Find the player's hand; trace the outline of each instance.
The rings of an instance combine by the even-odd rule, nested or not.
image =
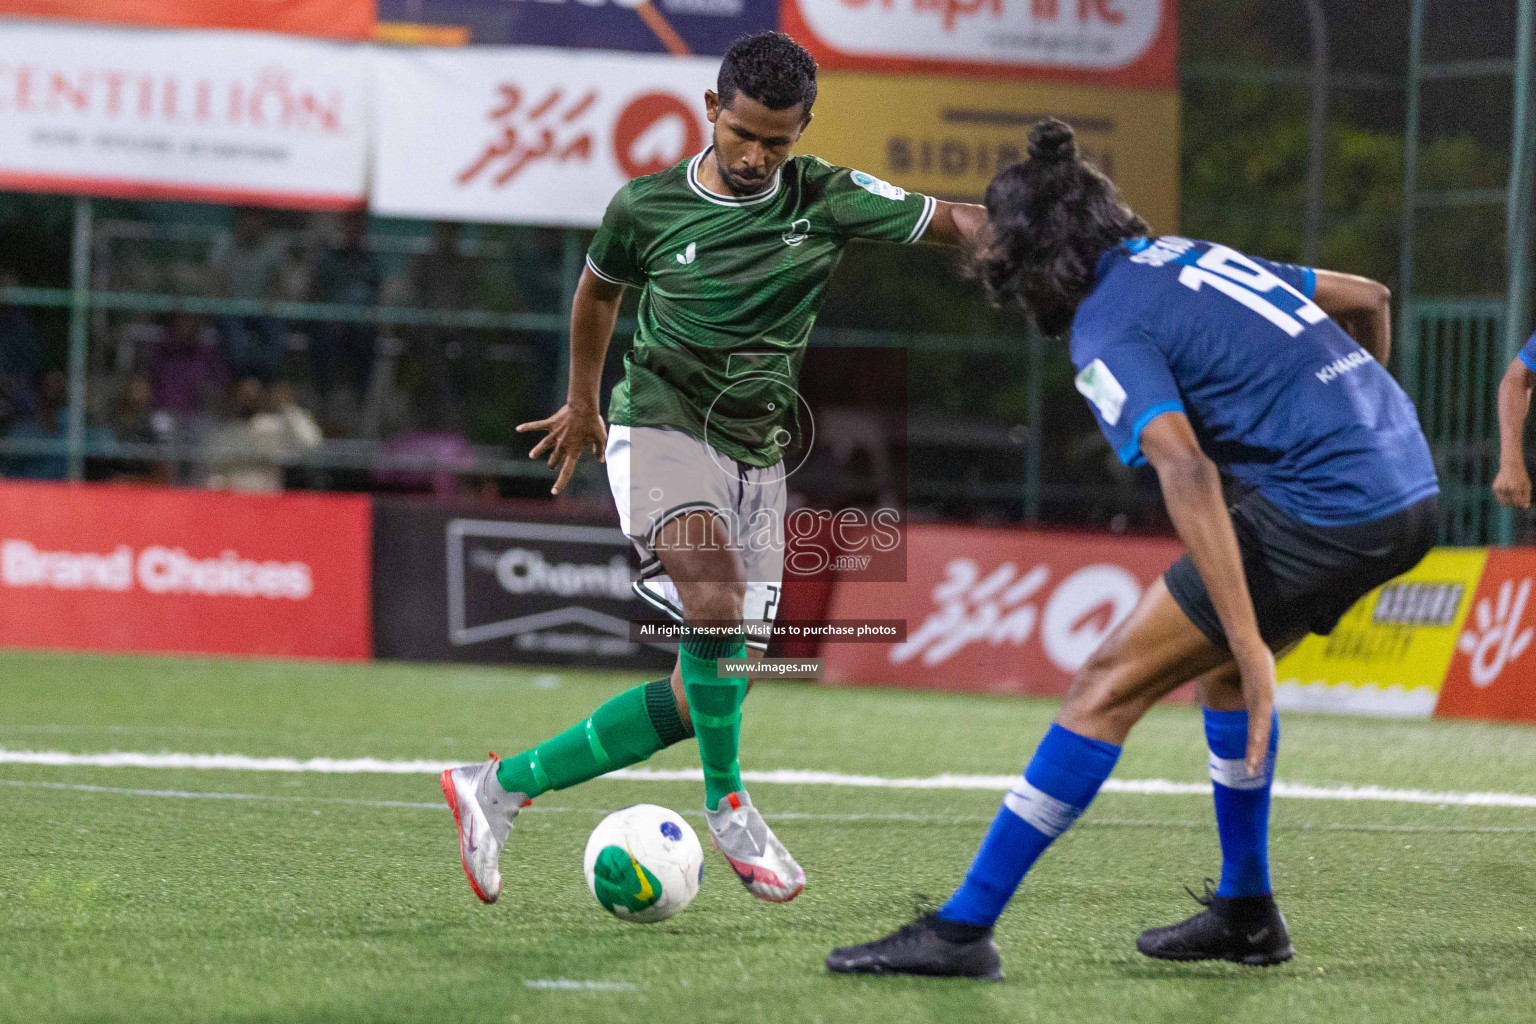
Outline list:
[[[1276,679],[1276,667],[1274,655],[1262,641],[1256,638],[1240,652],[1234,651],[1240,674],[1241,688],[1249,719],[1248,739],[1245,759],[1247,771],[1251,777],[1263,773],[1268,755],[1272,725]]]
[[[530,458],[538,458],[548,452],[548,464],[552,469],[559,465],[557,478],[551,490],[551,494],[559,494],[571,477],[582,454],[589,447],[600,463],[605,460],[606,428],[602,418],[595,407],[576,408],[568,403],[549,418],[519,424],[516,432],[547,431],[547,435],[538,442],[530,452]]]
[[[1495,498],[1505,508],[1528,508],[1531,503],[1532,483],[1523,465],[1511,464],[1500,468],[1492,487]]]

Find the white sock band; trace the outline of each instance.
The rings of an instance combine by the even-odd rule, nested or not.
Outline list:
[[[1024,777],[1020,779],[1002,802],[1007,809],[1044,835],[1053,838],[1058,836],[1069,828],[1083,811],[1049,795],[1032,785]]]

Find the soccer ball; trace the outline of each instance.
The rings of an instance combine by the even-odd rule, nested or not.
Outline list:
[[[588,885],[600,904],[621,920],[638,923],[657,923],[682,912],[694,898],[703,877],[703,851],[695,832],[683,818],[671,809],[642,803],[609,814],[591,834],[584,853],[584,871]]]

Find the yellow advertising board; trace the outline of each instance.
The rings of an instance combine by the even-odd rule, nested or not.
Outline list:
[[[1328,637],[1310,636],[1278,664],[1277,705],[1283,708],[1338,711],[1418,717],[1432,714],[1453,653],[1487,559],[1486,548],[1436,548],[1413,570],[1364,596],[1346,614]]]
[[[1177,93],[1063,84],[840,72],[821,73],[814,119],[798,149],[835,163],[864,170],[906,188],[947,199],[978,201],[994,173],[1025,156],[1030,125],[1048,116],[1058,117],[1075,127],[1081,149],[1117,182],[1129,204],[1160,233],[1177,231],[1179,108]]]

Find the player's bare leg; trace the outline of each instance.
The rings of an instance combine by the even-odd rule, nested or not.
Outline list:
[[[712,512],[698,511],[671,520],[658,533],[654,549],[679,593],[687,623],[702,632],[683,643],[676,675],[684,696],[678,705],[685,708],[700,746],[706,785],[706,815],[714,844],[752,895],[773,902],[788,902],[804,889],[804,873],[754,808],[741,782],[738,758],[741,706],[749,684],[745,677],[717,679],[716,660],[725,657],[743,657],[746,650],[741,630],[746,584],[739,557],[729,544],[729,529],[721,518]]]
[[[1155,702],[1188,680],[1230,665],[1231,654],[1214,644],[1184,615],[1160,579],[1150,588],[1128,618],[1103,643],[1076,674],[1056,721],[1037,749],[1031,764],[1005,801],[962,886],[940,910],[876,942],[832,951],[827,966],[838,973],[900,973],[997,979],[1002,974],[990,927],[1037,858],[1083,812],[1115,765],[1121,745],[1133,726]]]

